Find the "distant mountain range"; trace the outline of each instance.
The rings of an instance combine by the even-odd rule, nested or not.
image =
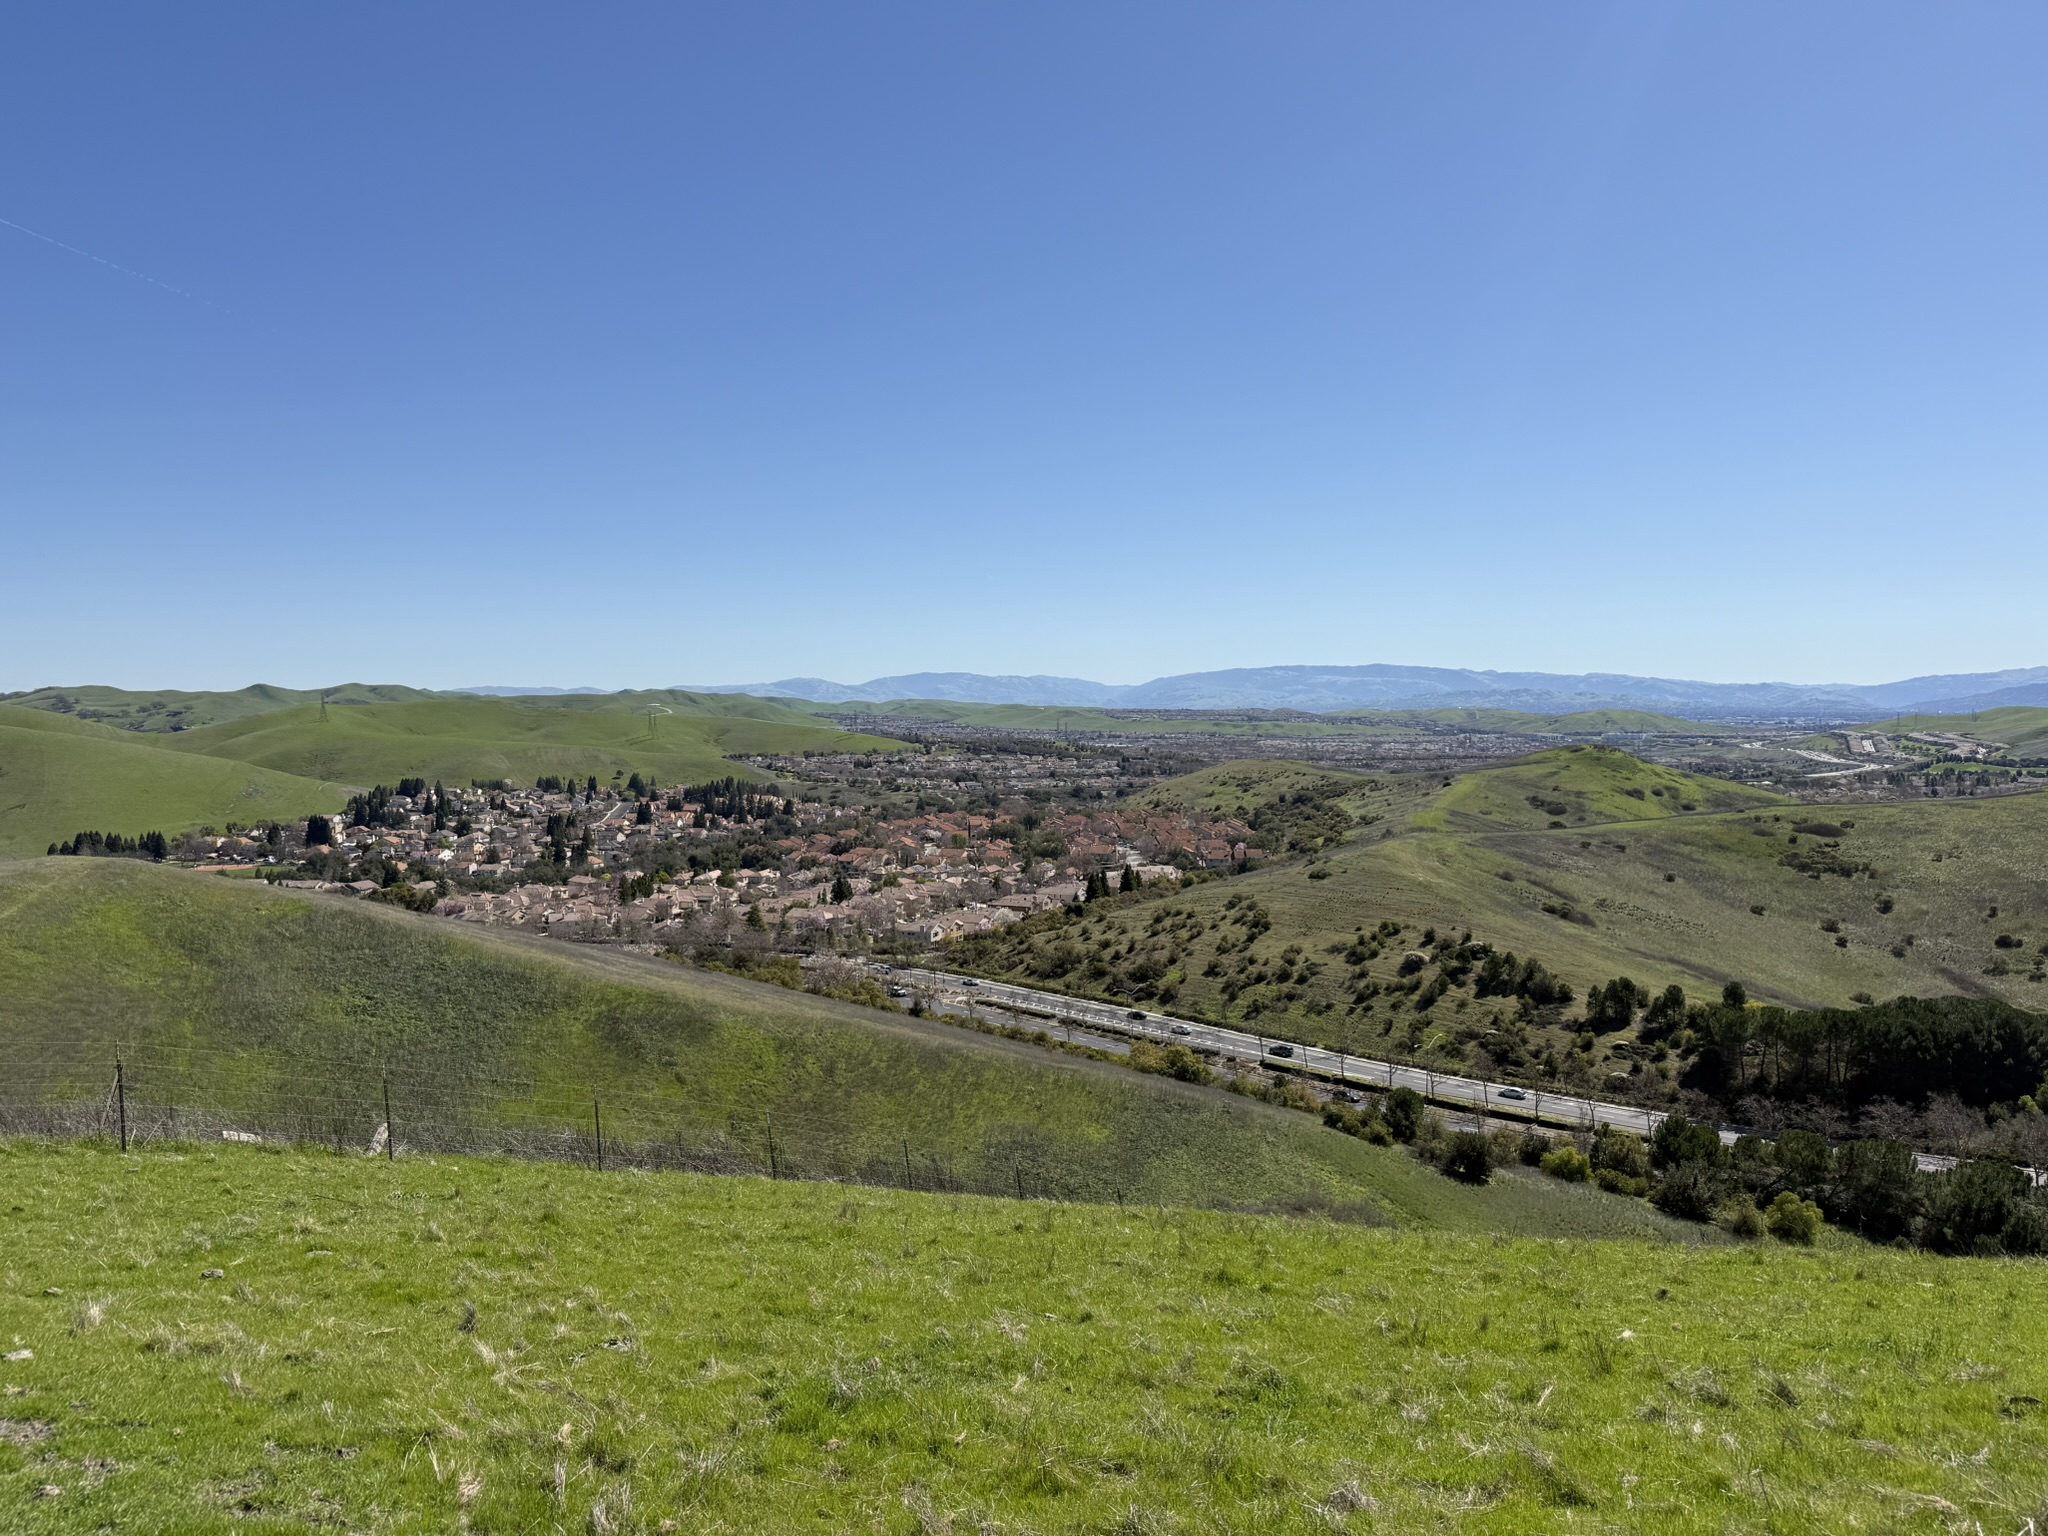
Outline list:
[[[1052,676],[990,676],[968,673],[922,673],[879,678],[851,685],[818,678],[791,678],[768,683],[693,686],[691,691],[788,697],[833,704],[922,699],[970,703],[1165,709],[1290,709],[1321,713],[1365,709],[1500,708],[1551,714],[1598,708],[1640,709],[1700,719],[1872,720],[1903,713],[1956,714],[2017,705],[2048,705],[2048,667],[1920,677],[1877,685],[1762,683],[1725,684],[1613,674],[1560,674],[1482,671],[1374,664],[1359,666],[1284,666],[1189,673],[1126,686]]]

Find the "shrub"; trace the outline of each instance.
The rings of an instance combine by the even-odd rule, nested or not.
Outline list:
[[[1603,1125],[1596,1131],[1590,1155],[1592,1166],[1597,1170],[1610,1171],[1630,1179],[1645,1179],[1649,1171],[1648,1150],[1639,1136],[1615,1127]]]
[[[1822,1225],[1822,1213],[1818,1205],[1790,1191],[1783,1191],[1774,1199],[1764,1220],[1769,1232],[1781,1241],[1806,1245],[1813,1243]]]
[[[1403,1142],[1413,1142],[1421,1124],[1425,1103],[1421,1095],[1406,1087],[1397,1087],[1384,1100],[1382,1113],[1389,1128],[1396,1139]]]
[[[1521,1135],[1518,1152],[1519,1161],[1528,1166],[1538,1166],[1552,1147],[1551,1139],[1539,1131],[1532,1129]]]
[[[1589,1179],[1592,1170],[1590,1160],[1575,1147],[1567,1144],[1556,1147],[1541,1158],[1539,1167],[1548,1175],[1570,1182],[1583,1182]]]
[[[1598,1187],[1608,1192],[1641,1198],[1649,1193],[1650,1185],[1648,1178],[1625,1174],[1610,1168],[1600,1168],[1594,1172],[1594,1181]]]
[[[1720,1187],[1710,1168],[1700,1162],[1687,1162],[1673,1168],[1651,1194],[1651,1202],[1667,1214],[1685,1219],[1703,1222],[1710,1220],[1720,1201]]]
[[[1450,1137],[1440,1165],[1444,1173],[1463,1182],[1482,1185],[1489,1181],[1493,1163],[1493,1151],[1489,1138],[1477,1132],[1460,1131]]]
[[[1714,1223],[1733,1235],[1744,1238],[1760,1238],[1766,1230],[1766,1217],[1757,1207],[1752,1197],[1745,1193],[1723,1200],[1714,1212]],[[1779,1199],[1797,1199],[1787,1194]]]

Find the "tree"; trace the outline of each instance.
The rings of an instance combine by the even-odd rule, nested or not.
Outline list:
[[[1722,1001],[1724,1007],[1733,1008],[1745,1008],[1748,1004],[1748,998],[1745,986],[1740,981],[1730,981],[1723,986]]]
[[[1644,1018],[1644,1025],[1659,1028],[1674,1028],[1684,1021],[1686,1007],[1686,995],[1683,988],[1676,984],[1670,984],[1653,1000],[1649,1002]]]
[[[2028,1177],[2008,1164],[1981,1159],[1963,1162],[1947,1174],[1929,1176],[1926,1214],[1919,1232],[1922,1246],[1953,1254],[2000,1251],[2000,1238],[2028,1193]]]
[[[1881,1243],[1908,1234],[1919,1210],[1916,1163],[1910,1148],[1891,1140],[1866,1140],[1844,1144],[1834,1152],[1832,1178],[1823,1196],[1822,1205],[1837,1222]]]
[[[1830,1164],[1830,1149],[1825,1138],[1812,1132],[1794,1129],[1781,1132],[1773,1148],[1774,1160],[1790,1182],[1802,1191],[1812,1191],[1820,1188],[1826,1183]]]
[[[1493,1164],[1492,1147],[1489,1137],[1474,1131],[1460,1131],[1451,1137],[1441,1165],[1444,1173],[1463,1182],[1482,1185],[1489,1182]]]
[[[1722,1161],[1723,1150],[1719,1135],[1713,1126],[1693,1122],[1683,1114],[1672,1113],[1660,1123],[1652,1138],[1650,1152],[1651,1165],[1659,1169],[1675,1169],[1691,1163],[1710,1168]]]
[[[1142,888],[1142,880],[1136,868],[1131,866],[1126,866],[1122,872],[1120,882],[1120,891],[1125,894],[1135,893]]]
[[[1619,977],[1604,986],[1595,985],[1588,993],[1586,1023],[1596,1030],[1615,1030],[1627,1028],[1633,1021],[1636,1008],[1649,1001],[1647,992],[1629,977]]]
[[[1406,1086],[1396,1088],[1387,1095],[1382,1110],[1383,1116],[1398,1141],[1412,1142],[1420,1126],[1426,1104],[1421,1095]]]
[[[830,890],[830,900],[833,905],[842,904],[850,900],[854,893],[851,883],[843,870],[835,875]]]

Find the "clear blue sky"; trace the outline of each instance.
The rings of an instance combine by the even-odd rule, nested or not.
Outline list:
[[[0,226],[0,688],[93,681],[186,687],[365,680],[629,685],[946,669],[1065,673],[1115,681],[1242,663],[1385,662],[1841,681],[2048,662],[2048,5],[2015,3],[1089,4],[496,4],[12,6],[0,21],[0,217],[100,259]]]

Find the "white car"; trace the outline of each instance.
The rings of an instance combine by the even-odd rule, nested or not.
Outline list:
[[[1186,1036],[1191,1034],[1191,1030],[1189,1026],[1183,1023],[1176,1023],[1171,1026],[1171,1031],[1174,1035],[1181,1036]]]
[[[1496,1091],[1496,1096],[1503,1099],[1519,1101],[1528,1098],[1527,1093],[1522,1089],[1510,1086],[1502,1088]]]

